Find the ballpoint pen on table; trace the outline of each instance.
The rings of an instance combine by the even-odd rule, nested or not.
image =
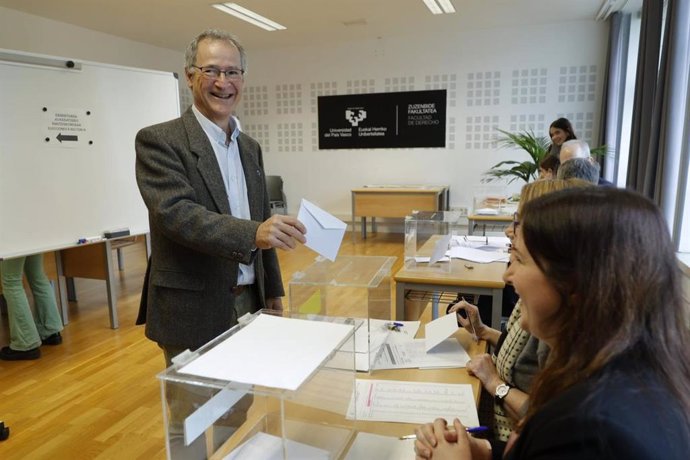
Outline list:
[[[474,427],[467,427],[466,426],[465,431],[470,434],[478,433],[486,431],[489,429],[487,426],[476,426]],[[410,435],[400,436],[399,439],[401,440],[416,439],[416,435],[412,434],[414,435]],[[452,426],[448,427],[450,432],[455,431]]]

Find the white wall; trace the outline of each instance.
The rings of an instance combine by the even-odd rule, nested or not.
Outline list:
[[[530,128],[544,136],[552,119],[565,115],[573,120],[579,137],[589,141],[597,139],[608,26],[604,23],[585,21],[507,29],[461,30],[441,36],[423,36],[418,33],[410,37],[354,42],[341,45],[249,52],[249,69],[244,99],[240,107],[243,129],[261,142],[264,149],[267,173],[283,175],[291,213],[296,213],[299,199],[306,197],[342,218],[350,219],[350,189],[370,183],[420,183],[449,184],[451,188],[451,205],[471,207],[473,191],[480,185],[481,174],[499,160],[526,158],[514,152],[497,150],[492,140],[498,128],[514,131]],[[317,150],[316,95],[439,89],[448,89],[447,148],[436,149]],[[12,49],[131,66],[178,72],[182,76],[183,53],[147,45],[0,7],[0,48]],[[479,85],[491,84],[489,101],[470,94]],[[585,79],[584,86],[562,87],[561,78]],[[189,93],[184,88],[180,100],[189,104]],[[521,184],[515,183],[507,190],[518,193]],[[525,86],[522,81],[521,72],[529,73]],[[520,100],[521,91],[526,91],[527,101]],[[535,102],[530,101],[530,91],[535,91]]]
[[[453,36],[431,37],[419,36],[304,48],[249,52],[249,68],[244,99],[239,111],[244,130],[258,139],[264,147],[267,173],[283,175],[290,213],[296,213],[300,198],[308,198],[333,213],[350,220],[350,189],[371,183],[430,183],[451,185],[451,206],[471,206],[473,190],[479,185],[482,173],[502,159],[526,159],[527,155],[497,149],[493,142],[497,127],[511,131],[532,128],[537,134],[546,136],[550,122],[562,114],[574,121],[578,136],[589,141],[597,139],[608,28],[607,24],[588,21],[535,26],[528,28],[457,31]],[[320,95],[436,89],[448,89],[447,147],[437,149],[318,150],[316,96]],[[479,82],[484,88],[491,83],[489,104],[473,95]],[[586,79],[583,89],[576,84],[572,93],[566,84],[562,92],[561,78]],[[534,87],[536,102],[520,100],[520,92],[526,90],[528,96]],[[512,75],[524,71],[530,75],[526,85]],[[517,193],[521,185],[516,182],[508,189]],[[514,104],[512,91],[517,91],[518,100]],[[531,72],[538,74],[533,85]],[[481,140],[470,138],[476,134]]]

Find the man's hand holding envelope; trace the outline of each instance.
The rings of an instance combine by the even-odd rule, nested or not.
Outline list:
[[[307,229],[305,246],[306,246],[328,259],[334,261],[337,255],[345,232],[347,227],[347,224],[305,199],[302,199],[297,217]]]

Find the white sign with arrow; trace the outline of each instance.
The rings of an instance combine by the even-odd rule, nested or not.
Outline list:
[[[44,114],[44,122],[43,127],[44,141],[47,145],[71,148],[81,147],[92,144],[90,129],[90,120],[93,116],[90,110],[70,108],[42,107],[41,109]]]

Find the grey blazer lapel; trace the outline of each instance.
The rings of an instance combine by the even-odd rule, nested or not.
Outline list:
[[[259,153],[252,143],[246,141],[246,135],[242,134],[237,138],[241,161],[243,166],[250,210],[252,220],[260,221],[264,221],[263,202],[264,190],[262,176],[262,168],[258,161]]]
[[[183,114],[182,118],[188,137],[191,152],[198,157],[197,168],[207,187],[214,202],[222,214],[231,214],[230,208],[224,183],[220,169],[215,154],[206,134],[198,123],[191,107]]]

